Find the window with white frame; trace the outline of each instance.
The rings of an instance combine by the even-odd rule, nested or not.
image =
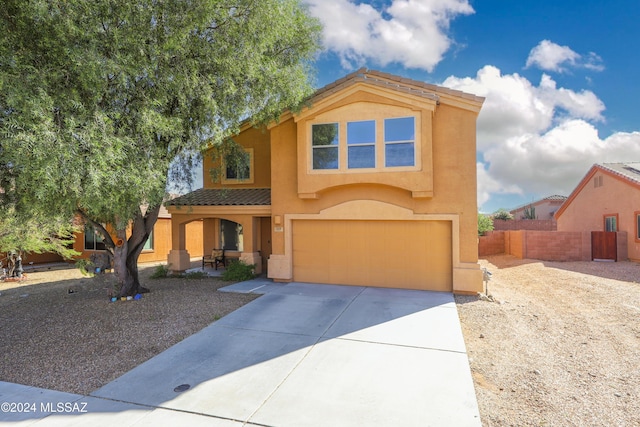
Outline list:
[[[605,227],[605,231],[610,232],[617,232],[617,215],[608,215],[604,217]]]
[[[347,122],[347,149],[348,169],[369,168],[375,168],[376,164],[376,124],[375,120]]]
[[[339,128],[338,123],[327,123],[325,124],[316,124],[312,125],[312,159],[313,169],[319,170],[328,169],[339,169]]]
[[[411,117],[384,119],[384,126],[385,162],[386,167],[415,166],[415,120],[412,116]]]
[[[416,117],[401,117],[314,124],[311,125],[311,169],[316,170],[340,170],[344,171],[364,169],[391,169],[417,166],[416,143]]]

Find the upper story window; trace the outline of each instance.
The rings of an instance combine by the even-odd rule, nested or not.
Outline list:
[[[375,150],[376,140],[376,123],[374,119],[369,121],[347,122],[347,145],[348,149],[347,154],[349,169],[365,168],[375,168],[376,164],[376,154]]]
[[[417,166],[416,145],[416,117],[398,117],[373,120],[348,121],[336,123],[311,124],[312,170],[347,170],[409,168]]]
[[[222,170],[222,183],[227,184],[238,184],[253,183],[254,177],[254,165],[253,150],[252,148],[248,148],[239,153],[230,154],[224,157],[224,162]]]
[[[400,118],[384,119],[385,167],[411,166],[415,166],[415,119],[411,117]]]
[[[338,169],[339,165],[339,130],[338,123],[328,123],[326,124],[316,124],[312,125],[312,143],[313,169]]]

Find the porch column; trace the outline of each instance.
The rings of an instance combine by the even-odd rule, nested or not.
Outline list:
[[[186,249],[186,222],[180,222],[180,216],[174,214],[171,219],[172,223],[172,248],[168,255],[167,262],[169,270],[175,272],[182,272],[186,270],[191,266],[189,253]]]
[[[240,256],[240,260],[246,263],[255,265],[255,274],[262,274],[262,258],[259,252],[255,251],[258,246],[257,240],[260,236],[259,227],[259,218],[255,217],[252,217],[246,221],[243,221],[244,249]]]

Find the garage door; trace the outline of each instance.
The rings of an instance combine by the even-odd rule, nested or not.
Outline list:
[[[293,248],[293,277],[294,281],[307,282],[448,291],[452,291],[451,223],[447,221],[399,221],[295,220],[292,224]]]

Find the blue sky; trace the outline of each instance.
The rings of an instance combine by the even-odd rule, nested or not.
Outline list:
[[[478,206],[482,212],[492,212],[501,207],[510,208],[553,194],[568,195],[592,164],[600,162],[640,161],[640,83],[640,1],[616,0],[539,0],[535,1],[509,0],[305,0],[312,14],[322,20],[324,49],[317,59],[317,87],[324,86],[363,66],[484,96],[486,100],[478,119]]]

